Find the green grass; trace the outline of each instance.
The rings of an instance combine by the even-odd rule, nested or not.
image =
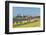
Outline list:
[[[31,27],[40,27],[40,19],[37,19],[37,21],[33,20],[35,21],[24,23],[24,25],[21,21],[21,25],[16,25],[14,22],[13,27],[14,28],[20,28]],[[18,24],[20,24],[19,22]]]

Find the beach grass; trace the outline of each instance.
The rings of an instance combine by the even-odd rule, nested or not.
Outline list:
[[[20,28],[31,27],[40,27],[40,19],[38,19],[36,20],[24,23],[22,22],[18,22],[18,25],[15,24],[17,24],[16,21],[13,25],[13,28]]]

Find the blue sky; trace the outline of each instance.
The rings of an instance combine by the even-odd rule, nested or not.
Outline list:
[[[28,7],[13,7],[13,16],[17,16],[17,14],[22,16],[24,14],[26,16],[40,16],[40,8]]]

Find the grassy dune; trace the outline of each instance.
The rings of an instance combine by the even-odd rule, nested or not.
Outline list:
[[[40,19],[36,19],[35,21],[34,19],[29,22],[27,22],[25,23],[21,22],[21,24],[19,22],[17,23],[21,25],[17,25],[16,26],[16,21],[13,25],[13,28],[20,28],[31,27],[40,27]]]

